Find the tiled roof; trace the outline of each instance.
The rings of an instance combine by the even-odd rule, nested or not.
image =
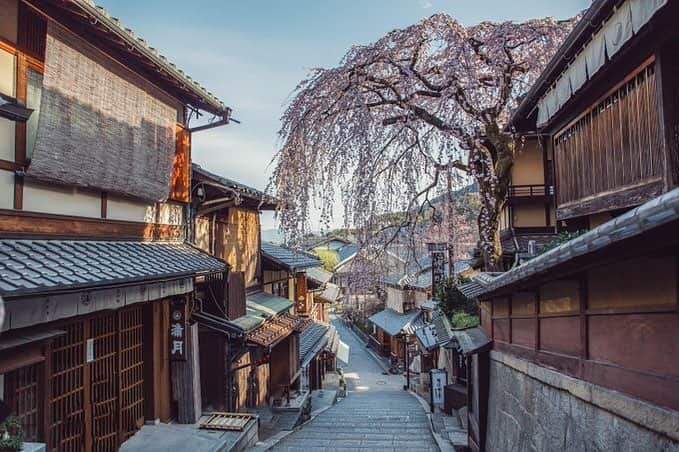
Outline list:
[[[305,324],[299,339],[299,352],[300,360],[303,366],[315,356],[318,352],[324,348],[328,341],[329,337],[327,334],[330,328],[330,325],[317,321],[312,321]]]
[[[193,162],[191,166],[194,179],[204,178],[223,186],[238,192],[242,196],[259,201],[263,203],[263,207],[270,208],[274,207],[278,204],[278,200],[262,191],[223,176],[218,175],[207,170]]]
[[[260,312],[266,317],[270,317],[279,315],[287,311],[293,307],[293,303],[289,299],[263,292],[259,292],[252,294],[248,294],[246,297],[246,303],[247,307]]]
[[[510,236],[505,237],[501,241],[503,253],[528,253],[528,245],[530,241],[534,241],[536,244],[536,249],[537,253],[542,252],[546,246],[552,243],[557,238],[556,234],[521,234],[516,236],[516,241],[518,244],[518,251],[514,239]]]
[[[227,264],[188,244],[182,243],[116,241],[17,240],[0,239],[0,295],[5,297],[45,293],[58,290],[110,285],[203,273],[223,271],[229,268]]]
[[[359,246],[354,244],[349,244],[337,250],[338,259],[340,263],[355,255],[359,250]]]
[[[607,222],[524,263],[494,277],[480,282],[483,287],[475,291],[477,296],[487,294],[510,284],[516,283],[536,275],[544,273],[557,266],[565,263],[575,258],[600,250],[618,242],[641,235],[661,226],[679,222],[679,187],[656,198]],[[473,278],[472,282],[479,282],[478,275]]]
[[[130,50],[134,50],[140,57],[151,61],[162,69],[165,74],[175,80],[178,84],[202,99],[205,104],[204,108],[213,113],[228,117],[230,110],[215,96],[168,60],[154,48],[149,46],[145,40],[136,35],[117,18],[110,16],[106,9],[97,5],[91,0],[72,0],[71,3],[76,5],[84,13],[91,17],[92,24],[101,24],[125,42]]]
[[[262,312],[252,308],[246,306],[246,314],[231,321],[229,321],[242,330],[248,332],[258,327],[264,323],[268,317],[265,317]]]
[[[332,303],[336,302],[341,296],[341,291],[340,287],[332,283],[327,283],[325,289],[321,293],[316,296],[325,301]]]
[[[281,266],[290,271],[305,269],[312,267],[317,267],[322,264],[321,260],[316,256],[310,253],[281,246],[274,245],[267,242],[262,242],[261,247],[262,255],[269,260]]]
[[[446,344],[451,340],[452,330],[450,323],[444,313],[440,311],[435,311],[432,316],[432,321],[424,326],[415,330],[415,334],[418,340],[425,349],[425,350],[430,351]]]
[[[475,352],[489,345],[492,341],[485,333],[482,329],[478,327],[470,328],[452,331],[452,337],[448,344],[446,344],[445,348],[457,348],[461,350],[463,354],[467,355]]]
[[[391,309],[386,309],[375,314],[368,319],[371,322],[391,336],[395,336],[402,332],[408,334],[412,334],[414,330],[423,325],[422,314],[420,311],[414,311],[404,314],[399,313]]]
[[[264,324],[246,334],[246,340],[264,347],[272,347],[284,339],[294,331],[299,325],[298,319],[286,313],[267,320]]]
[[[305,270],[307,278],[312,280],[317,283],[321,285],[326,284],[332,279],[333,274],[326,270],[321,267],[312,267]]]

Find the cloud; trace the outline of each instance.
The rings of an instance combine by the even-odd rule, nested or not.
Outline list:
[[[419,0],[419,4],[421,8],[425,9],[429,9],[433,7],[433,3],[431,1],[427,0]]]

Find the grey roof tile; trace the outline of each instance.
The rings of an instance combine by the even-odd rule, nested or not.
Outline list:
[[[223,271],[228,268],[227,264],[187,244],[181,243],[92,241],[32,240],[18,240],[0,239],[0,295],[7,297],[38,294],[54,290],[71,289],[108,284],[118,284],[134,281],[150,280],[168,277],[215,271]]]
[[[325,345],[323,342],[327,342],[327,333],[330,327],[329,325],[318,321],[313,321],[304,329],[300,335],[299,342],[299,352],[300,360],[303,364],[308,360],[314,357],[309,355],[315,350]]]
[[[368,320],[384,331],[389,335],[394,336],[402,332],[411,334],[419,327],[424,325],[421,311],[413,311],[408,313],[402,314],[391,309],[386,309],[371,316]]]
[[[491,281],[482,281],[479,275],[474,276],[471,282],[459,287],[466,296],[476,296],[488,294],[507,285],[512,284],[565,263],[574,258],[594,252],[620,241],[648,233],[654,229],[667,224],[679,222],[679,187],[668,192],[599,226],[508,271],[493,277]]]
[[[269,260],[289,270],[299,270],[307,268],[322,266],[321,260],[316,256],[310,253],[281,246],[274,245],[267,242],[262,242],[261,247],[262,255]]]

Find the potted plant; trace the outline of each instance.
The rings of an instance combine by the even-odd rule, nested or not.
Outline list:
[[[0,423],[0,451],[4,452],[15,451],[20,451],[23,446],[23,439],[24,435],[20,420],[20,419],[15,416],[9,416],[4,422]]]

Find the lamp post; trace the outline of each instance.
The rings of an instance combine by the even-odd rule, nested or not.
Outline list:
[[[409,337],[407,333],[404,336],[404,359],[406,374],[406,385],[404,385],[404,390],[409,390],[410,384],[409,360],[408,345],[408,341]]]

